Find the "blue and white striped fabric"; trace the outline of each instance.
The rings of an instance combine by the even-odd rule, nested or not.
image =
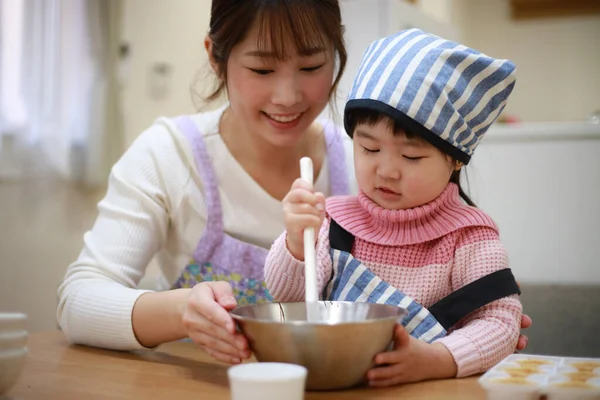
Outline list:
[[[325,290],[325,300],[340,301],[367,302],[393,305],[407,309],[408,313],[402,320],[402,324],[410,335],[414,337],[430,343],[439,338],[445,336],[447,332],[429,311],[411,298],[378,277],[349,253],[335,249],[330,249],[333,265],[332,278]]]
[[[467,164],[480,140],[505,107],[507,100],[515,85],[516,66],[509,60],[495,59],[468,47],[415,29],[408,29],[375,41],[365,51],[348,98],[345,112],[358,108],[369,108],[384,112],[394,119],[399,116],[408,117],[422,128],[423,137],[442,151]]]

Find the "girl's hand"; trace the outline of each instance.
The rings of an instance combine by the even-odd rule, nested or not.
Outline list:
[[[518,340],[516,348],[516,351],[520,351],[524,350],[527,346],[528,342],[528,336],[521,333]],[[528,329],[532,324],[532,320],[528,315],[524,314],[522,314],[521,319],[521,329]],[[518,281],[517,284],[520,288],[520,285]]]
[[[317,233],[323,221],[325,213],[325,198],[323,194],[318,192],[314,192],[308,183],[300,179],[296,179],[290,191],[283,200],[283,208],[286,231],[286,244],[289,251],[297,260],[304,260],[304,240],[303,233],[306,228],[313,227]]]
[[[517,343],[516,350],[519,351],[524,350],[527,346],[528,342],[528,338],[527,335],[521,334],[520,335]],[[526,329],[532,326],[532,319],[527,315],[526,314],[522,314],[521,321],[521,329]]]
[[[188,337],[201,346],[209,355],[218,360],[227,363],[238,364],[244,359],[248,359],[251,355],[247,341],[244,336],[236,332],[234,320],[228,312],[235,308],[237,304],[230,285],[226,282],[217,281],[215,282],[203,282],[194,286],[187,299],[182,315],[182,321]]]
[[[457,367],[449,350],[441,343],[430,344],[410,336],[400,324],[395,327],[394,350],[378,354],[375,358],[375,362],[378,366],[370,370],[367,374],[367,378],[371,386],[378,387],[390,386],[402,383],[416,382],[431,379],[442,379],[456,376]]]

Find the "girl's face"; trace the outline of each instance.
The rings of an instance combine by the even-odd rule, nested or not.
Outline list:
[[[385,119],[373,125],[365,124],[357,124],[353,134],[355,170],[359,187],[370,199],[383,208],[396,210],[414,208],[428,203],[436,199],[447,186],[455,165],[452,159],[424,140],[415,137],[410,139],[405,134],[394,135],[392,125]]]
[[[277,147],[294,147],[313,122],[324,109],[328,102],[333,80],[335,62],[333,46],[314,48],[306,54],[296,54],[294,43],[289,44],[287,57],[283,60],[277,60],[270,54],[258,49],[258,29],[252,29],[246,38],[232,49],[227,65],[227,91],[231,111],[239,127],[249,134],[259,138]]]

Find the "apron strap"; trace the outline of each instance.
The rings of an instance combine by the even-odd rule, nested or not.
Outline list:
[[[466,285],[440,300],[428,309],[438,322],[447,330],[454,326],[458,321],[472,312],[494,301],[516,294],[520,295],[521,291],[510,269],[508,268],[494,272]],[[355,237],[339,225],[335,220],[331,218],[329,232],[330,248],[339,250],[344,252],[351,253]]]
[[[331,248],[346,252],[351,253],[354,242],[354,236],[343,228],[331,217],[330,224],[329,234],[330,248]]]
[[[448,329],[456,324],[458,321],[472,312],[492,302],[515,294],[520,295],[521,291],[512,273],[511,269],[507,268],[487,275],[457,290],[428,308],[431,313],[445,329]]]
[[[354,236],[343,228],[331,217],[330,222],[329,235],[330,249],[336,249],[350,254],[353,246],[354,240]],[[330,284],[334,277],[334,275],[332,272],[330,279],[326,284],[323,289],[322,296],[323,299],[327,299],[328,295],[327,291]]]
[[[206,232],[211,232],[210,235],[214,236],[224,231],[223,222],[223,216],[220,199],[218,182],[211,158],[210,157],[202,133],[193,120],[188,116],[180,116],[173,119],[177,127],[189,142],[196,162],[196,166],[204,188],[204,200],[207,210],[207,221]]]
[[[326,142],[330,187],[330,191],[332,196],[348,195],[350,190],[348,179],[349,181],[348,169],[346,164],[346,160],[343,135],[345,136],[345,133],[341,133],[338,127],[330,121],[325,124],[324,133]]]
[[[223,216],[221,205],[218,182],[215,171],[204,140],[203,135],[193,120],[188,116],[181,116],[174,118],[174,122],[182,134],[186,137],[190,144],[204,189],[204,201],[206,208],[206,226],[199,242],[194,251],[194,258],[197,260],[212,260],[215,250],[222,241],[225,235],[224,231]]]

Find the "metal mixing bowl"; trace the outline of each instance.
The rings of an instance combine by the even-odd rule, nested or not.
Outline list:
[[[373,360],[375,355],[387,349],[392,340],[394,326],[406,313],[405,309],[388,305],[357,302],[320,301],[317,305],[318,311],[318,322],[307,321],[306,303],[272,303],[239,307],[231,311],[232,317],[236,320],[241,331],[248,340],[250,347],[258,361],[267,362],[280,362],[298,364],[308,368],[306,388],[310,390],[331,390],[351,387],[363,382],[367,371],[374,365]]]

